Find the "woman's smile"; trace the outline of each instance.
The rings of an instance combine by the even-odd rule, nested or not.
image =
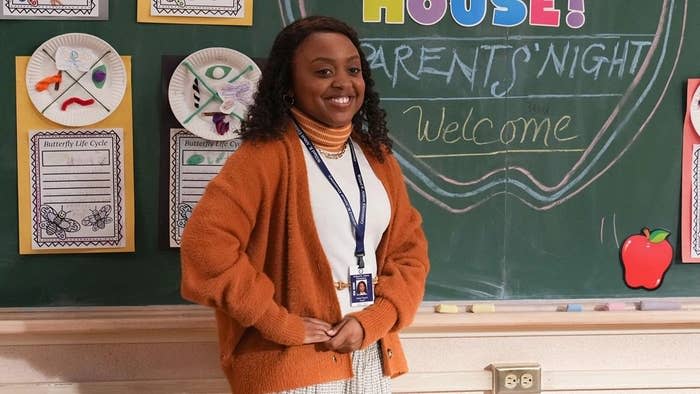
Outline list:
[[[342,96],[344,97],[335,97],[328,99],[333,103],[337,105],[344,106],[345,106],[350,103],[351,98],[347,96]]]

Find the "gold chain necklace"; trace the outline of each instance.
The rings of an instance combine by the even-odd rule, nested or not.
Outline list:
[[[345,153],[347,148],[348,142],[346,141],[341,150],[342,151],[336,152],[330,152],[317,147],[316,146],[316,150],[322,154],[325,158],[334,160],[343,157],[344,153]]]

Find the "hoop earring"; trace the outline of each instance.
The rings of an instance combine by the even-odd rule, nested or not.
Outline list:
[[[289,107],[291,107],[294,105],[295,101],[295,97],[287,94],[284,94],[282,97],[283,102]]]

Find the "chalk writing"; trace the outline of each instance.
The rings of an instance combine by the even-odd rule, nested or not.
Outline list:
[[[475,115],[474,107],[470,107],[465,118],[458,121],[446,119],[446,108],[442,106],[439,121],[432,124],[424,114],[423,107],[419,105],[414,105],[404,110],[403,114],[415,114],[417,126],[417,141],[431,143],[438,141],[447,144],[457,144],[463,146],[471,144],[478,146],[491,146],[495,145],[500,147],[518,145],[536,146],[542,148],[553,148],[562,143],[577,139],[578,135],[572,134],[569,128],[572,119],[571,115],[564,115],[557,119],[528,117],[521,117],[500,121],[492,117]],[[500,127],[496,124],[501,123]]]
[[[433,37],[389,39],[378,38],[366,39],[361,44],[372,70],[378,70],[374,78],[387,78],[391,88],[404,90],[407,84],[423,81],[428,81],[451,87],[455,97],[471,96],[477,92],[481,96],[505,97],[512,92],[518,92],[527,97],[543,95],[547,93],[575,96],[585,94],[601,96],[620,93],[609,91],[609,83],[585,84],[591,91],[585,92],[580,91],[581,83],[599,81],[616,82],[620,91],[629,83],[638,70],[652,43],[651,36],[629,36],[601,35],[592,40],[590,36],[548,37],[509,37],[507,41],[499,37],[483,37],[476,39],[466,39],[450,37]],[[531,86],[524,87],[533,77],[537,79],[557,80],[557,92],[545,92]]]
[[[388,117],[396,156],[404,170],[406,182],[414,192],[449,212],[467,212],[498,195],[509,194],[536,210],[551,209],[579,193],[619,161],[646,126],[660,104],[675,72],[685,32],[688,0],[638,0],[634,7],[645,8],[632,23],[624,11],[608,12],[606,3],[581,0],[483,0],[461,1],[433,0],[363,0],[361,42]],[[334,13],[317,2],[312,6],[301,0],[278,0],[284,25],[306,13]],[[414,29],[391,26],[409,21],[421,25]],[[589,18],[603,14],[607,19],[594,25]]]
[[[366,37],[361,43],[389,116],[397,156],[411,189],[435,205],[451,212],[467,212],[496,196],[507,193],[536,210],[551,209],[579,193],[619,161],[645,127],[659,106],[674,73],[682,43],[670,37],[682,37],[685,27],[685,1],[662,0],[656,20],[639,21],[638,31],[554,35],[460,36],[442,37],[438,36]],[[571,13],[580,4],[569,2]]]

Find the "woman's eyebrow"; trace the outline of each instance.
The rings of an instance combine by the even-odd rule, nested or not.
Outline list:
[[[319,62],[323,62],[332,63],[338,60],[334,58],[322,57],[317,57],[313,59],[312,58],[311,63]],[[359,55],[353,55],[344,60],[347,62],[361,59]]]

